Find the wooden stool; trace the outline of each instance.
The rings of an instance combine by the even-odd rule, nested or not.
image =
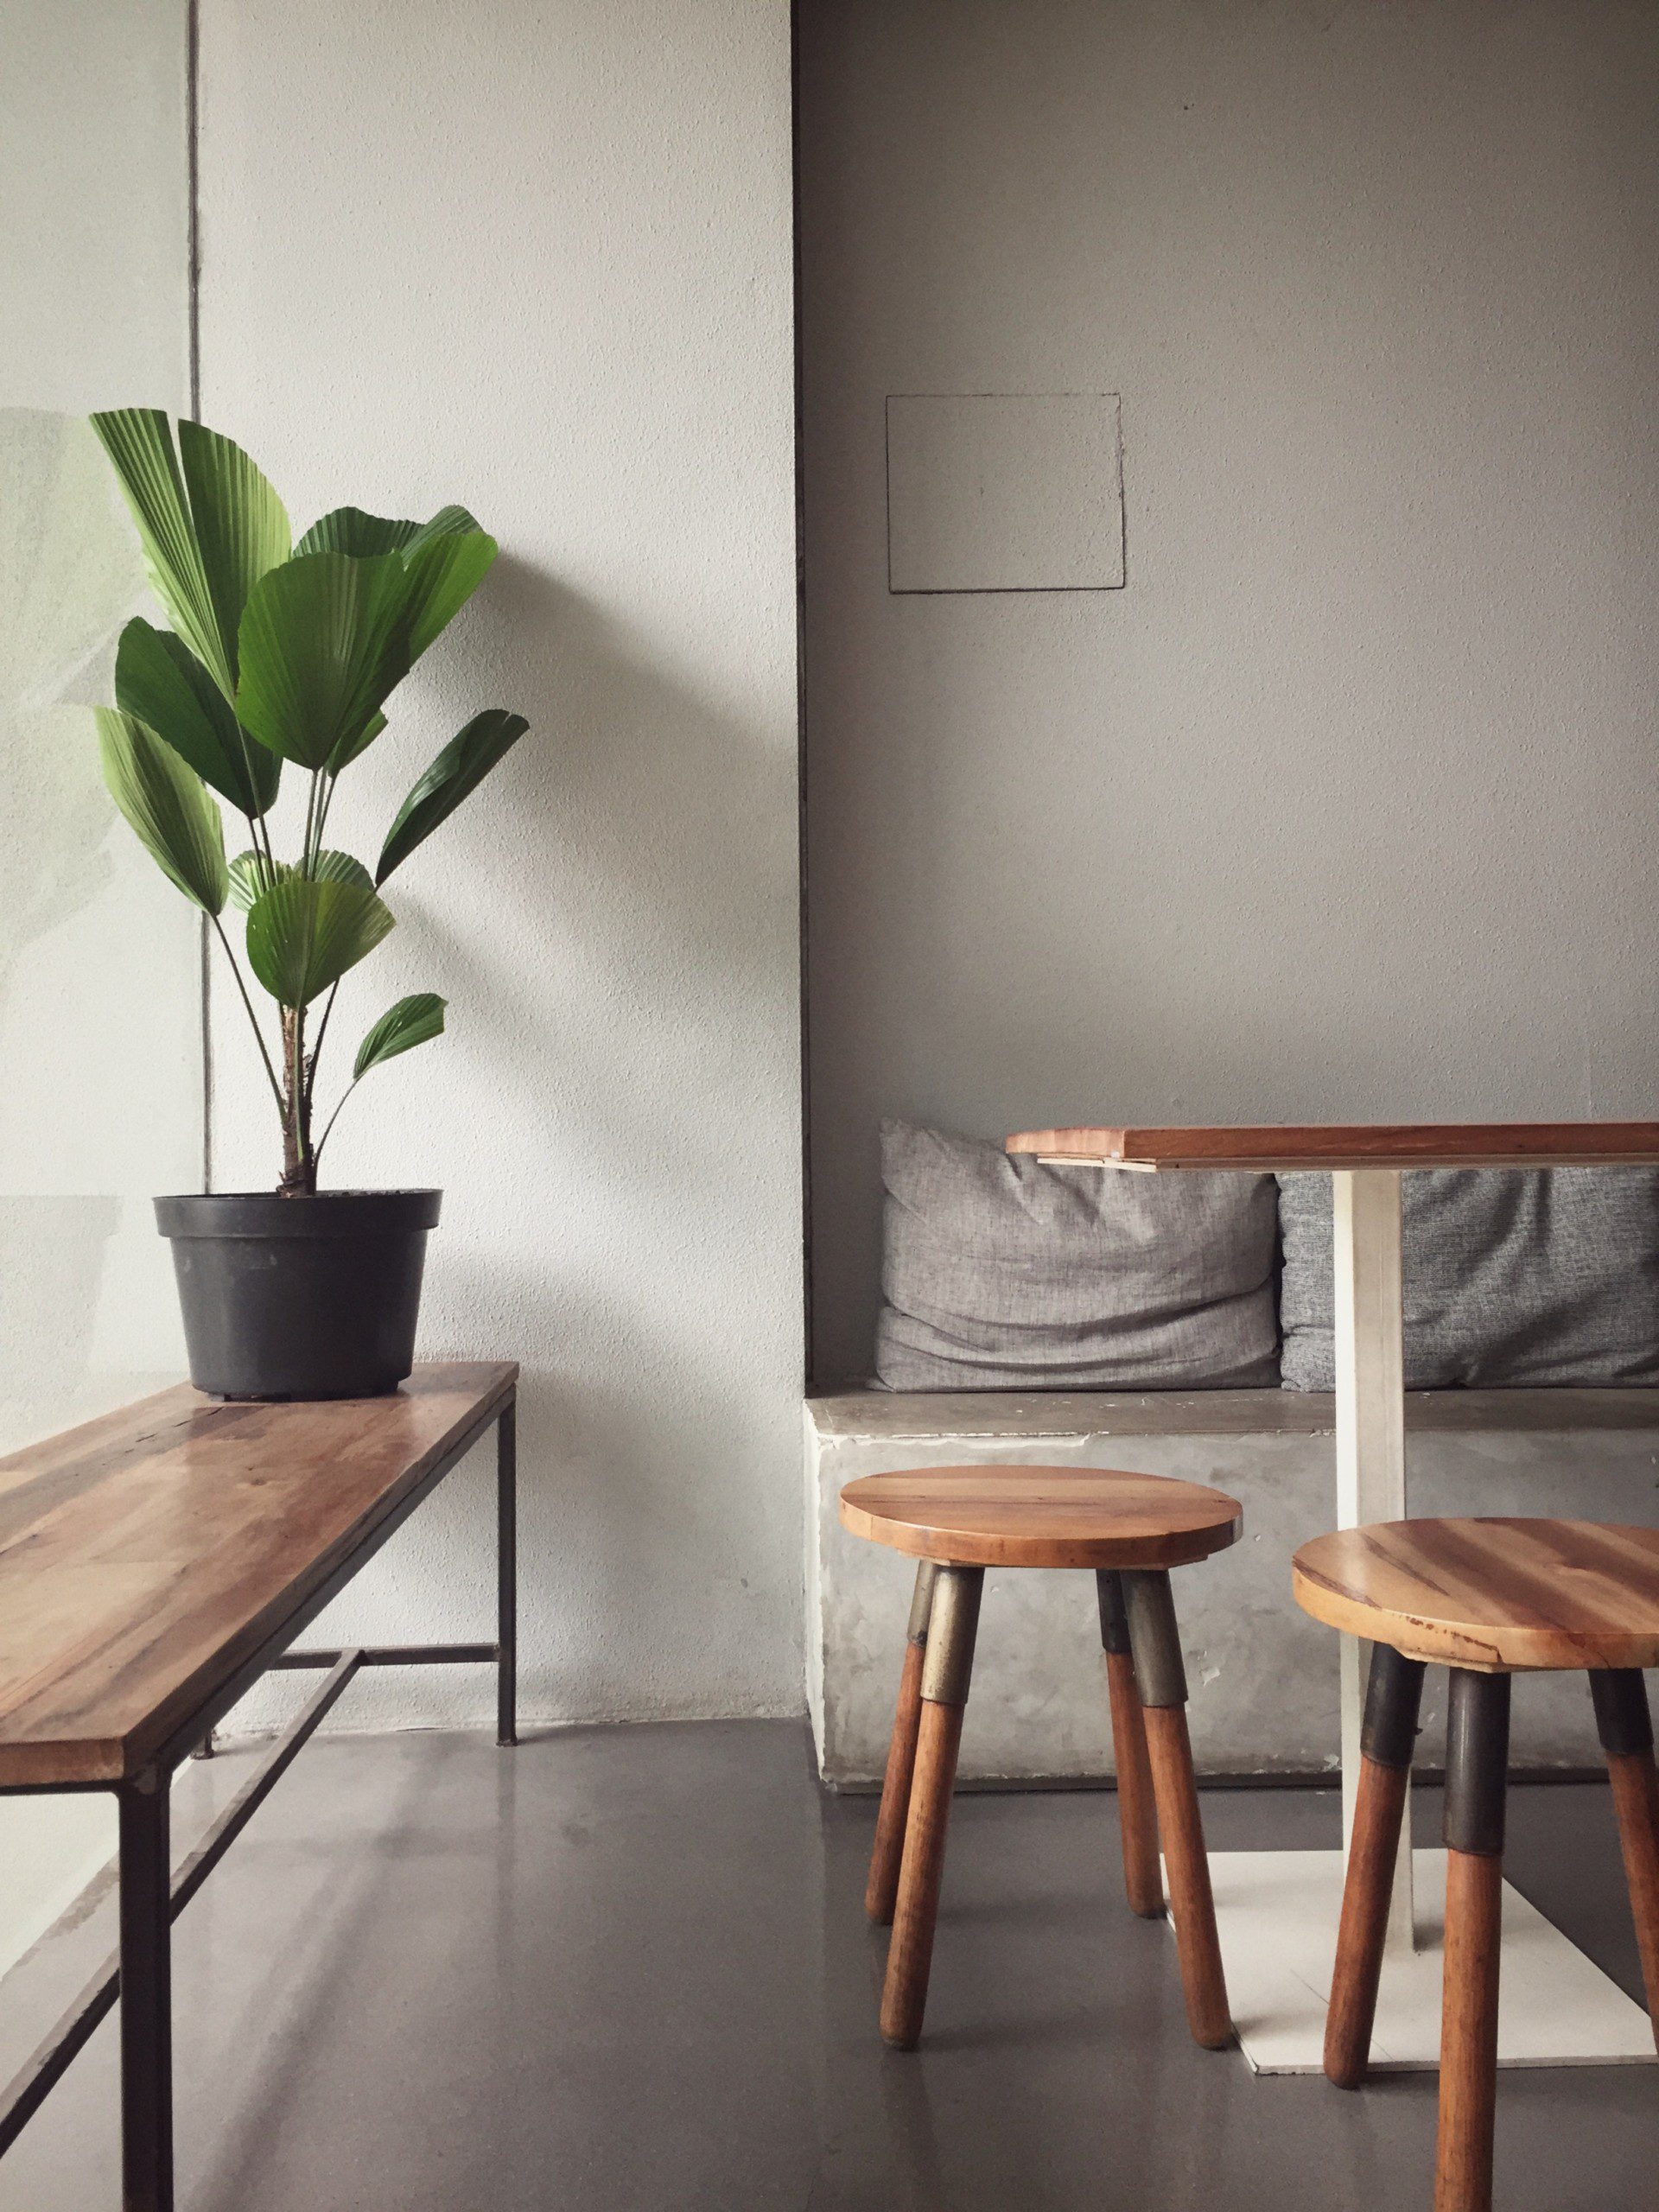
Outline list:
[[[1132,1907],[1147,1916],[1162,1916],[1159,1829],[1167,1870],[1191,2032],[1203,2046],[1219,2049],[1232,2039],[1185,1710],[1187,1692],[1167,1568],[1203,1558],[1236,1541],[1243,1513],[1236,1501],[1198,1484],[1133,1473],[1035,1466],[977,1466],[871,1476],[849,1484],[840,1494],[841,1521],[849,1531],[919,1560],[866,1900],[870,1918],[893,1926],[880,2015],[880,2034],[894,2048],[913,2048],[921,2035],[953,1783],[986,1567],[1094,1568],[1109,1677],[1126,1885]]]
[[[1325,2073],[1340,2087],[1357,2087],[1366,2070],[1402,1814],[1426,1664],[1451,1669],[1445,1828],[1448,1851],[1436,2212],[1489,2212],[1491,2202],[1501,1891],[1511,1674],[1519,1671],[1586,1669],[1610,1774],[1650,2012],[1659,2018],[1659,1795],[1643,1669],[1659,1664],[1659,1530],[1563,1521],[1494,1518],[1404,1521],[1343,1531],[1304,1545],[1293,1561],[1297,1602],[1319,1621],[1374,1642],[1358,1788],[1325,2041]]]

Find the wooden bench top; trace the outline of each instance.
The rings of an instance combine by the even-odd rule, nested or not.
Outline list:
[[[465,1437],[486,1424],[515,1388],[514,1363],[423,1364],[397,1395],[379,1399],[276,1404],[219,1402],[182,1384],[0,1459],[0,1787],[114,1782],[142,1770],[160,1747],[283,1626]]]
[[[1004,1142],[1009,1153],[1141,1170],[1198,1169],[1262,1172],[1315,1172],[1351,1169],[1659,1164],[1659,1122],[1581,1122],[1149,1128],[1081,1128],[1043,1129],[1011,1135]]]

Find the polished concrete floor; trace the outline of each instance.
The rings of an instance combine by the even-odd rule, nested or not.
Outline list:
[[[1169,1936],[1122,1905],[1112,1799],[1099,1793],[965,1796],[957,1803],[925,2046],[913,2056],[884,2053],[874,2027],[880,1945],[861,1912],[873,1802],[820,1796],[800,1727],[735,1723],[557,1732],[499,1754],[486,1734],[331,1738],[309,1746],[178,1926],[175,1963],[181,2212],[1427,2212],[1434,2112],[1433,2077],[1393,2077],[1348,2096],[1316,2080],[1254,2079],[1237,2054],[1203,2054],[1186,2040]],[[1505,2212],[1633,2212],[1659,2202],[1659,2071],[1635,2068],[1505,2074],[1500,2089],[1497,2197]],[[1573,1786],[1515,1792],[1510,1866],[1516,1883],[1632,1991],[1640,1989],[1605,1791]],[[114,2212],[118,2204],[114,2034],[108,2023],[0,2167],[2,2212]],[[107,1909],[48,1943],[0,1990],[3,2073],[48,2020],[80,1967],[108,1946]],[[1215,1846],[1330,1844],[1338,1817],[1332,1794],[1214,1792],[1205,1808]],[[181,1835],[247,1768],[236,1753],[180,1777]]]

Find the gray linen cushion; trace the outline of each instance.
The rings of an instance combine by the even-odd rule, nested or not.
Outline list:
[[[992,1144],[887,1121],[880,1131],[885,1208],[883,1290],[875,1358],[878,1379],[891,1389],[1245,1387],[1274,1382],[1278,1371],[1273,1279],[1276,1253],[1276,1197],[1271,1177],[1230,1173],[1154,1175],[1042,1164]]]
[[[1659,1379],[1659,1175],[1647,1168],[1412,1171],[1402,1177],[1403,1347],[1406,1385],[1412,1389],[1651,1383]],[[1279,1178],[1283,1261],[1281,1310],[1284,1387],[1309,1392],[1334,1389],[1332,1181],[1327,1174],[1297,1174]]]

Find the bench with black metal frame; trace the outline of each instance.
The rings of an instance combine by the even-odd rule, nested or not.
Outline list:
[[[128,2212],[172,2212],[174,2195],[170,1927],[351,1681],[364,1667],[493,1663],[498,1670],[497,1742],[516,1743],[516,1364],[420,1366],[400,1392],[384,1400],[258,1405],[216,1402],[181,1386],[0,1461],[0,1608],[12,1624],[10,1660],[0,1660],[0,1796],[112,1790],[118,1813],[119,1945],[0,2095],[0,2155],[4,2153],[120,1996],[124,2205]],[[497,1433],[498,1621],[495,1642],[294,1649],[294,1641],[493,1426]],[[170,1864],[169,1792],[173,1775],[265,1672],[325,1669],[325,1678],[175,1872]]]

